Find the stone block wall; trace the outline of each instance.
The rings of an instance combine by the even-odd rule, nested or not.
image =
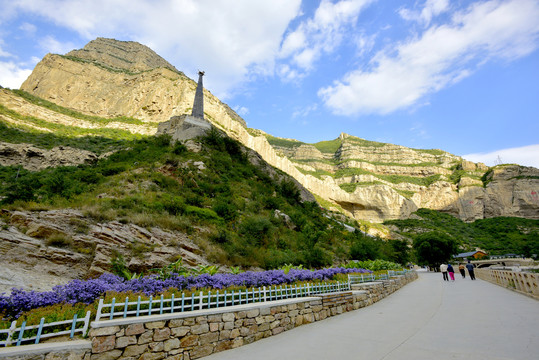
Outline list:
[[[318,295],[312,297],[291,299],[242,305],[227,308],[202,310],[186,313],[166,314],[93,322],[89,334],[91,349],[81,353],[72,360],[111,360],[115,359],[134,360],[150,360],[169,359],[186,360],[197,359],[217,352],[242,346],[264,338],[282,333],[293,328],[364,307],[378,301],[416,278],[417,273],[409,273],[391,280],[354,285],[352,291]],[[58,356],[49,353],[38,359],[69,359],[62,355]],[[12,358],[23,359],[19,356]]]

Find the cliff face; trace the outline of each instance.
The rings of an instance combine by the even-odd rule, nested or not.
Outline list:
[[[485,165],[468,162],[459,157],[440,150],[418,150],[395,145],[372,142],[344,134],[337,139],[316,144],[307,144],[288,139],[277,139],[257,130],[249,129],[241,118],[205,89],[205,117],[214,125],[260,154],[265,161],[291,175],[310,191],[328,202],[324,206],[333,207],[357,219],[380,222],[386,219],[406,218],[419,207],[423,207],[445,211],[467,221],[501,215],[539,218],[539,169],[516,166],[500,166],[486,174],[488,169]],[[23,90],[52,102],[84,113],[106,117],[128,116],[143,120],[146,125],[121,124],[122,128],[137,133],[156,133],[155,123],[169,120],[173,116],[190,113],[197,84],[142,44],[100,38],[91,42],[82,49],[73,51],[64,56],[48,54],[37,66],[22,86]],[[45,121],[61,121],[49,116]],[[90,126],[79,121],[76,126]],[[17,108],[12,101],[10,106]]]
[[[151,122],[159,122],[167,120],[172,116],[188,113],[192,105],[197,84],[145,46],[134,42],[125,42],[99,38],[87,44],[82,50],[75,50],[64,56],[60,55],[48,54],[36,66],[29,78],[22,84],[21,89],[34,95],[62,106],[80,111],[87,114],[108,117],[127,116]],[[221,123],[234,121],[245,127],[245,122],[232,110],[205,89],[205,109],[211,120]]]

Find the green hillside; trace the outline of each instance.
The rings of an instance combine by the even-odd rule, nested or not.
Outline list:
[[[440,232],[448,235],[459,243],[464,251],[474,249],[478,247],[493,255],[499,255],[513,253],[529,256],[539,253],[539,220],[511,217],[501,217],[477,220],[472,223],[466,223],[450,215],[427,209],[419,209],[415,214],[418,218],[403,220],[390,220],[383,223],[387,225],[392,225],[396,227],[399,234],[413,240],[417,235],[427,232]]]
[[[149,228],[156,226],[188,233],[205,251],[207,257],[215,263],[235,266],[273,268],[289,263],[313,267],[335,264],[355,257],[360,260],[357,243],[363,240],[361,233],[350,233],[337,221],[326,217],[317,203],[301,202],[299,190],[288,176],[277,170],[268,171],[249,163],[246,149],[237,142],[215,131],[200,140],[203,149],[199,152],[190,152],[181,143],[171,144],[169,136],[145,137],[134,140],[114,140],[96,137],[71,137],[23,131],[1,123],[0,140],[6,142],[28,142],[43,147],[67,145],[101,153],[116,149],[114,154],[98,161],[95,165],[67,166],[31,172],[18,166],[0,167],[0,197],[2,207],[10,209],[38,209],[72,208],[81,209],[87,217],[96,221],[116,220]],[[391,260],[396,256],[390,248],[376,253]],[[377,250],[384,247],[382,240],[372,240]],[[151,251],[151,248],[131,249],[137,253]],[[290,218],[275,215],[276,209]]]

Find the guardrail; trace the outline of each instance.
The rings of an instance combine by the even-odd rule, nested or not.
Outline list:
[[[507,270],[483,269],[476,269],[475,273],[478,278],[521,293],[532,297],[539,300],[539,274],[535,273],[530,273],[522,271],[519,272]]]
[[[103,299],[100,299],[96,316],[96,321],[118,318],[136,317],[169,313],[180,313],[205,309],[226,307],[251,303],[262,302],[309,296],[319,294],[350,290],[350,282],[336,282],[332,283],[323,283],[286,286],[260,287],[249,290],[225,291],[221,293],[219,291],[213,292],[209,291],[205,293],[201,291],[197,294],[193,293],[187,297],[184,292],[180,297],[175,297],[173,293],[171,298],[160,297],[155,299],[151,297],[147,300],[142,300],[140,296],[134,301],[129,301],[129,296],[122,301],[117,302],[115,297],[110,303],[105,304]]]
[[[40,324],[27,326],[27,322],[23,321],[20,327],[17,327],[17,320],[13,321],[9,329],[0,330],[0,339],[6,336],[6,340],[0,340],[0,345],[5,347],[13,345],[18,346],[22,344],[37,344],[42,340],[48,338],[69,335],[72,339],[75,334],[80,332],[84,337],[87,333],[90,321],[90,311],[88,311],[85,317],[81,319],[75,314],[73,318],[74,319],[49,323],[45,323],[44,318],[41,318]],[[46,330],[54,327],[68,327],[65,325],[71,325],[68,330],[47,333]],[[31,335],[27,337],[24,337],[25,332]],[[82,327],[78,327],[78,323],[82,323]]]
[[[375,281],[382,280],[388,280],[392,277],[405,274],[411,270],[406,270],[398,271],[388,270],[387,273],[373,274],[364,274],[358,275],[348,274],[348,281],[350,285],[362,283]]]

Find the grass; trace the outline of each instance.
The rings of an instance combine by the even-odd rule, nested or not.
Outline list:
[[[41,129],[49,130],[57,136],[66,137],[74,137],[94,135],[116,140],[132,140],[141,138],[143,136],[139,134],[134,134],[128,131],[119,129],[101,128],[88,129],[75,126],[66,125],[49,122],[35,117],[22,115],[15,111],[7,108],[0,104],[0,114],[26,123],[27,127],[35,126]]]
[[[64,115],[90,122],[94,124],[105,125],[114,122],[119,122],[127,124],[152,126],[157,127],[157,124],[144,122],[144,121],[130,117],[123,116],[112,118],[107,118],[83,114],[74,110],[67,108],[61,106],[51,102],[28,93],[22,90],[12,90],[10,91],[19,96],[32,104],[40,106]]]
[[[342,143],[340,139],[337,139],[328,141],[323,141],[316,143],[312,145],[320,151],[320,152],[330,154],[335,154],[340,147]]]
[[[296,140],[274,137],[268,134],[264,134],[269,143],[273,146],[289,148],[296,148],[306,143],[304,143]]]
[[[0,141],[8,143],[28,143],[44,149],[51,149],[56,146],[67,146],[93,152],[99,155],[108,152],[115,151],[124,147],[129,143],[124,139],[116,140],[102,136],[85,136],[73,137],[59,136],[53,133],[45,133],[28,127],[20,126],[17,128],[12,124],[0,120]],[[1,104],[0,109],[1,112]]]

